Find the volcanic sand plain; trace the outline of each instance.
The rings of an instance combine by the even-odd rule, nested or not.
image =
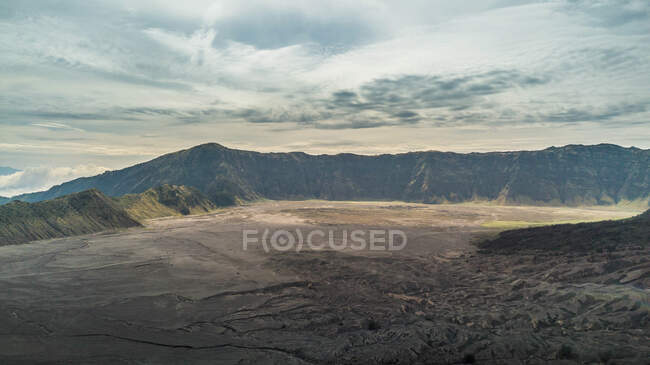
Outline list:
[[[535,225],[625,218],[640,213],[632,209],[505,206],[482,204],[432,205],[396,202],[262,201],[201,215],[150,220],[141,228],[0,247],[0,364],[37,363],[86,364],[92,363],[163,364],[205,363],[246,364],[392,363],[455,364],[473,361],[480,364],[615,363],[639,364],[650,358],[649,251],[642,249],[619,252],[502,254],[482,252],[475,243],[504,229]],[[242,246],[243,230],[268,231],[332,231],[340,244],[342,231],[402,230],[408,238],[405,248],[398,251],[323,248],[267,252],[261,243]]]

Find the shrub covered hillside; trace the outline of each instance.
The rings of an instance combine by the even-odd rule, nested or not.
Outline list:
[[[141,224],[133,218],[116,203],[94,188],[83,192],[77,193],[47,201],[35,203],[27,203],[19,201],[14,201],[0,207],[0,245],[21,243],[35,240],[91,233],[112,229],[137,226]]]
[[[61,237],[98,232],[108,230],[138,226],[146,219],[169,216],[208,213],[224,203],[234,202],[234,198],[223,194],[219,196],[220,201],[215,204],[198,190],[184,186],[163,185],[148,190],[140,194],[131,194],[116,198],[110,198],[97,190],[93,189],[42,202],[32,203],[13,201],[0,207],[0,245],[23,243],[35,240]]]

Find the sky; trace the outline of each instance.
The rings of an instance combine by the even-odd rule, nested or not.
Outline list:
[[[650,149],[650,2],[645,0],[545,1],[489,0],[471,1],[425,0],[403,1],[365,0],[348,1],[254,0],[246,1],[180,0],[1,0],[0,11],[0,165],[24,170],[0,178],[0,196],[44,189],[73,178],[125,167],[163,154],[207,142],[217,142],[228,147],[261,151],[304,151],[310,153],[393,153],[420,150],[471,152],[536,149],[559,145],[609,143]]]

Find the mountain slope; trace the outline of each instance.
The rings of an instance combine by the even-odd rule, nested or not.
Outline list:
[[[616,221],[606,221],[589,223],[557,225],[513,230],[501,232],[497,238],[480,243],[482,249],[498,252],[515,252],[527,250],[560,251],[575,251],[579,252],[607,250],[612,251],[618,251],[635,247],[646,248],[650,247],[650,209],[644,213],[632,218]]]
[[[217,144],[207,144],[165,155],[145,163],[87,178],[78,179],[52,188],[48,191],[23,195],[15,198],[28,201],[39,201],[91,188],[96,188],[111,196],[142,192],[154,186],[169,184],[192,186],[200,190],[210,198],[224,192],[245,200],[258,198],[283,199],[299,199],[312,198],[338,200],[399,200],[430,203],[459,202],[474,200],[485,200],[508,204],[580,205],[614,204],[632,201],[647,204],[650,193],[650,151],[604,144],[591,146],[573,145],[536,151],[477,153],[464,154],[434,151],[372,156],[347,154],[331,155],[310,155],[303,153],[262,153],[229,149]]]
[[[131,227],[140,225],[112,200],[97,190],[94,189],[39,203],[29,203],[14,201],[0,207],[0,245],[21,243],[35,240],[98,232],[111,229]]]
[[[182,186],[177,186],[163,185],[158,187],[152,188],[140,194],[128,194],[115,199],[118,205],[124,209],[131,217],[140,221],[146,219],[169,216],[173,216],[206,213],[217,208],[217,206],[205,197],[202,193],[195,189]]]
[[[169,216],[206,213],[218,207],[196,189],[180,186],[163,185],[148,190],[140,194],[130,194],[117,198],[110,198],[95,189],[72,194],[46,201],[33,203],[14,201],[0,207],[0,245],[21,243],[35,240],[91,233],[114,229],[138,226],[146,219]]]
[[[0,205],[4,204],[10,201],[12,199],[0,196]]]

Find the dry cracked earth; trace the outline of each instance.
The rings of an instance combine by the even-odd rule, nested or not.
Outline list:
[[[0,364],[54,363],[59,364],[255,364],[264,363],[287,364],[570,364],[574,363],[647,364],[650,358],[649,251],[580,254],[526,253],[506,255],[481,252],[473,243],[496,232],[499,222],[557,222],[627,217],[637,212],[588,209],[489,206],[474,204],[433,206],[401,203],[309,202],[265,202],[221,210],[208,215],[151,220],[145,228],[0,247]],[[300,251],[266,252],[260,244],[242,248],[243,229],[282,229],[294,230],[401,229],[409,239],[402,251],[307,249]]]

